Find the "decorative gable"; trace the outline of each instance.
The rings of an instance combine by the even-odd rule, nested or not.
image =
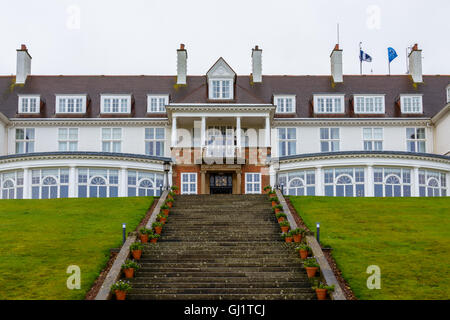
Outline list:
[[[224,78],[229,79],[233,79],[237,75],[234,71],[222,57],[220,57],[215,63],[208,71],[206,75],[207,75],[208,80],[211,79],[222,79]]]
[[[232,100],[234,97],[234,82],[236,74],[232,68],[227,64],[223,58],[219,58],[215,64],[211,67],[207,73],[208,89],[208,95],[209,99],[214,100]]]

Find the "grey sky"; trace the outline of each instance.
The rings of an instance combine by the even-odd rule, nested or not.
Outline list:
[[[188,74],[203,75],[221,55],[238,74],[249,74],[251,67],[251,48],[257,43],[263,50],[263,74],[330,74],[329,55],[336,41],[336,23],[340,22],[340,43],[344,53],[344,74],[359,74],[358,45],[362,40],[364,50],[373,57],[373,63],[364,63],[364,73],[387,74],[387,47],[392,45],[400,56],[391,65],[392,74],[404,74],[406,70],[405,51],[406,47],[416,42],[423,51],[423,68],[425,74],[450,74],[450,23],[448,19],[450,0],[338,0],[271,0],[191,0],[187,1],[139,0],[23,0],[10,2],[1,6],[0,17],[1,42],[0,51],[0,75],[15,74],[16,50],[24,42],[33,58],[31,74],[167,74],[172,75],[176,73],[176,50],[180,43],[185,43],[188,51]],[[79,29],[77,25],[77,7],[80,11]]]

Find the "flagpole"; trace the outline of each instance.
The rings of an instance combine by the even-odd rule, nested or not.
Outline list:
[[[362,42],[359,43],[360,49],[359,57],[360,61],[360,75],[362,75],[362,58],[361,54],[362,46]]]

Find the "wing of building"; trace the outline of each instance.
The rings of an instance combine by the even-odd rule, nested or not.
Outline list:
[[[447,196],[450,177],[450,75],[422,75],[421,51],[416,44],[409,55],[410,75],[342,75],[342,51],[337,45],[330,55],[331,73],[326,76],[266,76],[262,74],[262,50],[256,46],[251,53],[252,75],[239,76],[222,57],[202,76],[187,76],[187,52],[183,44],[177,51],[177,76],[38,76],[31,73],[31,56],[24,44],[17,52],[17,75],[0,77],[0,198],[115,197],[159,195],[162,189],[171,185],[179,185],[181,194],[236,193],[261,193],[266,184],[281,187],[284,193],[292,195],[393,197],[427,196]]]

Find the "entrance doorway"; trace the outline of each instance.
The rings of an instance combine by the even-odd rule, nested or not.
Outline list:
[[[233,188],[232,178],[232,174],[230,173],[211,173],[210,176],[210,194],[232,194]]]

